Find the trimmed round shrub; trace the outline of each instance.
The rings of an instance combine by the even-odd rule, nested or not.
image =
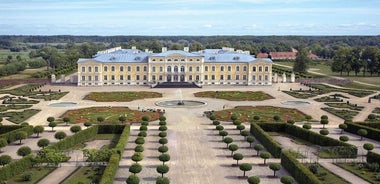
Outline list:
[[[329,131],[327,129],[323,129],[319,131],[320,134],[325,136],[329,134]]]
[[[219,131],[224,130],[224,126],[220,125],[218,125],[214,128]]]
[[[166,146],[160,146],[158,149],[159,152],[162,153],[166,153],[168,151],[168,147]]]
[[[7,155],[1,155],[0,158],[0,165],[3,166],[4,166],[11,162],[12,160],[11,156]]]
[[[165,122],[167,121],[159,121],[159,124],[160,126],[168,124]]]
[[[349,137],[347,136],[341,136],[340,135],[339,140],[343,142],[347,142],[349,139]]]
[[[166,117],[164,116],[160,116],[159,119],[159,121],[166,121]]]
[[[149,124],[149,122],[148,121],[145,121],[141,122],[141,125],[144,126],[148,126]]]
[[[161,125],[159,128],[160,131],[166,131],[168,129],[166,125]]]
[[[158,177],[156,180],[156,184],[170,184],[170,182],[169,178],[165,177]]]
[[[145,115],[143,116],[142,116],[141,120],[147,122],[150,120],[149,116]]]
[[[293,120],[287,120],[287,123],[291,124],[295,124],[295,121]]]
[[[159,143],[163,145],[164,145],[168,143],[168,139],[166,138],[161,138],[160,140],[159,138]]]
[[[140,182],[140,180],[138,176],[134,175],[131,175],[127,178],[126,183],[129,184],[139,184]]]
[[[219,125],[220,125],[220,121],[216,120],[215,120],[211,123],[216,126]]]
[[[147,126],[143,125],[141,125],[139,129],[141,131],[147,131],[148,127],[147,129]]]
[[[139,145],[141,145],[145,143],[145,141],[143,137],[138,137],[137,139],[136,137],[135,143]]]
[[[157,135],[162,138],[163,138],[167,136],[167,132],[161,132]]]
[[[24,146],[20,147],[17,151],[17,155],[21,156],[23,157],[32,153],[32,151],[30,147],[26,146]]]
[[[147,132],[146,131],[142,131],[138,133],[138,136],[141,137],[146,137],[147,136]]]
[[[143,152],[144,151],[144,147],[141,145],[137,145],[134,150],[136,152]]]
[[[310,130],[312,128],[311,124],[304,124],[302,127],[305,129]]]
[[[293,184],[295,181],[293,177],[289,176],[284,176],[282,177],[281,177],[280,181],[282,182],[280,183],[287,184]]]
[[[260,178],[256,176],[252,176],[248,178],[247,181],[249,184],[259,184],[260,182]]]
[[[81,131],[82,127],[81,129],[81,126],[77,125],[74,125],[70,127],[70,131],[73,133],[77,133],[77,132]]]

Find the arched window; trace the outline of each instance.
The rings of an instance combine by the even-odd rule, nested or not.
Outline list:
[[[240,67],[238,66],[236,66],[236,71],[240,71]]]
[[[256,66],[253,66],[252,71],[256,72]]]
[[[144,66],[143,69],[143,71],[147,71],[147,66]]]
[[[107,72],[108,71],[108,67],[106,66],[104,66],[104,72]]]
[[[224,71],[224,66],[221,66],[220,69],[220,71]]]
[[[265,72],[268,72],[268,66],[265,66]]]
[[[192,66],[189,67],[189,72],[192,72]]]
[[[227,69],[229,71],[231,71],[231,66],[228,66]]]
[[[156,72],[156,67],[154,65],[152,68],[152,72]]]
[[[262,66],[259,66],[259,72],[262,72]]]
[[[131,70],[131,67],[129,66],[128,65],[127,69],[130,73]]]
[[[140,67],[138,66],[136,66],[136,71],[139,72],[140,71]]]
[[[88,68],[88,72],[92,72],[92,67],[90,65]]]
[[[167,72],[171,72],[171,66],[167,66]]]
[[[185,67],[183,66],[181,66],[181,72],[185,72]]]
[[[174,72],[178,72],[178,66],[174,66]]]
[[[124,71],[124,67],[122,66],[120,66],[120,72],[123,72]]]
[[[247,66],[244,66],[243,69],[243,71],[247,71]]]
[[[111,66],[111,71],[114,72],[115,71],[115,67],[113,66]]]

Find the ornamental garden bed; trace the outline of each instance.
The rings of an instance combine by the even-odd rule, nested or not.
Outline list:
[[[62,184],[66,184],[91,183],[99,183],[100,180],[103,173],[105,169],[105,166],[87,166],[83,167],[80,167],[76,170],[68,177],[62,182],[60,183]]]
[[[29,118],[33,116],[42,110],[36,109],[26,109],[26,110],[18,112],[6,112],[0,113],[0,116],[4,117],[8,117],[6,119],[11,122],[18,124],[23,122]]]
[[[346,120],[351,120],[360,112],[348,110],[342,109],[338,109],[327,107],[323,108],[320,108],[323,110],[339,117]]]
[[[357,106],[357,104],[353,104],[341,103],[326,103],[324,104],[330,107],[341,108],[342,108],[358,111],[360,111],[365,107],[361,106]]]
[[[336,183],[343,184],[351,184],[348,181],[333,173],[333,171],[330,171],[325,168],[319,164],[315,163],[315,164],[306,163],[308,164],[304,164],[304,166],[310,169],[310,166],[315,165],[317,169],[317,172],[315,173],[313,173],[317,178],[325,184],[338,184]]]
[[[371,112],[373,113],[380,114],[380,108],[378,107],[377,107]]]
[[[14,89],[8,90],[1,90],[0,93],[3,94],[9,94],[17,96],[25,96],[36,99],[44,99],[45,101],[52,100],[58,100],[64,96],[70,92],[68,92],[54,91],[48,90],[50,91],[41,91],[41,89],[37,91],[37,89],[41,88],[44,84],[27,84],[29,85],[24,85]]]
[[[141,120],[142,116],[147,115],[151,121],[157,120],[158,119],[160,114],[157,112],[143,112],[129,109],[128,107],[93,107],[89,108],[86,108],[66,111],[61,117],[62,118],[69,117],[72,123],[85,123],[83,122],[97,123],[101,124],[102,123],[115,123],[119,122],[119,117],[123,116],[126,117],[124,122],[129,123],[134,122],[138,122]],[[101,122],[98,121],[98,117],[101,117],[105,120]]]
[[[6,182],[8,184],[33,184],[37,183],[45,177],[56,169],[56,167],[33,167],[28,169],[27,173],[23,173],[15,176],[11,179]],[[30,179],[28,179],[29,177],[30,176]],[[28,175],[30,175],[29,176],[25,176]],[[24,181],[27,180],[29,181]]]
[[[374,91],[362,90],[353,89],[343,88],[336,88],[322,84],[309,84],[310,87],[318,89],[324,91],[324,93],[335,92],[340,92],[347,93],[354,96],[359,97],[364,97],[370,95],[374,93]]]
[[[297,122],[306,120],[306,115],[300,111],[296,109],[278,107],[268,106],[236,106],[235,108],[231,109],[227,109],[220,111],[214,111],[213,113],[215,116],[217,120],[226,121],[231,121],[230,117],[231,117],[232,114],[236,114],[238,118],[239,121],[245,122],[249,122],[253,121],[254,116],[258,116],[260,121],[270,122],[274,122],[275,121],[273,117],[277,115],[278,116],[280,117],[280,121],[286,122],[288,120],[293,120]]]
[[[14,109],[15,110],[24,109],[32,107],[32,105],[0,105],[0,112],[2,112]]]
[[[352,173],[361,178],[371,183],[379,183],[380,181],[380,176],[378,168],[378,164],[375,166],[372,166],[372,169],[365,164],[367,163],[337,163],[336,165],[347,171]],[[376,171],[376,167],[377,167],[377,169]]]
[[[85,96],[83,100],[91,100],[99,102],[127,102],[140,99],[151,98],[158,98],[162,97],[162,93],[153,92],[139,91],[137,92],[92,92]]]
[[[275,98],[270,95],[261,91],[203,91],[205,92],[200,92],[194,93],[195,98],[196,97],[211,98],[223,99],[233,101],[261,101],[270,99],[274,99]]]

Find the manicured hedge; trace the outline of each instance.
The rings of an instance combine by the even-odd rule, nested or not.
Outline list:
[[[374,153],[376,152],[369,151],[367,155],[367,161],[368,163],[372,163],[376,162],[376,163],[380,164],[380,154]]]
[[[116,153],[112,154],[103,174],[101,179],[100,184],[112,184],[117,171],[119,167],[119,163],[123,155],[126,144],[127,144],[130,132],[130,125],[123,125],[123,127],[124,127],[118,142],[115,147]]]
[[[87,141],[88,140],[96,136],[98,132],[98,129],[100,125],[96,126],[93,126],[79,132],[58,142],[55,144],[47,147],[47,148],[59,150],[65,150],[69,149],[74,146]],[[104,124],[103,126],[105,126]]]
[[[366,129],[368,133],[368,134],[363,137],[365,137],[379,141],[380,141],[380,129],[378,129],[370,127],[371,126],[375,126],[373,125],[367,126],[361,123],[355,123],[348,122],[344,123],[347,124],[347,129],[345,131],[355,134],[357,134],[357,131],[360,129]],[[368,124],[370,124],[369,122]]]
[[[6,181],[14,176],[19,174],[23,172],[32,166],[33,162],[33,157],[32,155],[28,155],[16,161],[14,161],[1,168],[0,169],[0,181]]]
[[[294,157],[293,157],[291,153],[287,151],[284,151],[281,155],[281,164],[295,179],[298,183],[309,184],[323,184],[310,170],[303,165]]]
[[[115,125],[109,124],[111,125],[99,125],[97,134],[121,134],[123,131],[125,127],[125,125]]]
[[[23,131],[27,133],[27,136],[29,136],[33,134],[33,126],[27,125],[29,126],[25,126],[21,128],[16,129],[12,131],[10,131],[1,135],[0,134],[0,138],[2,138],[6,139],[8,143],[10,143],[18,140],[15,137],[16,133],[20,131]]]
[[[18,129],[23,127],[19,125],[18,125],[4,125],[0,126],[0,135],[5,133]]]
[[[252,122],[250,131],[263,145],[272,155],[273,157],[278,158],[281,156],[281,152],[282,148],[279,143],[272,138],[265,130],[270,131],[273,129],[270,129],[270,125],[273,125],[274,129],[280,131],[281,127],[280,129],[282,123],[253,123]],[[264,129],[260,127],[262,126],[265,128]]]

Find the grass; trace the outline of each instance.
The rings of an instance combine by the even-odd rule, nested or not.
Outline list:
[[[328,96],[323,96],[325,97],[321,97],[316,99],[313,99],[318,102],[341,102],[341,99],[339,98],[335,98]]]
[[[370,95],[374,93],[373,91],[361,90],[354,89],[336,88],[322,84],[311,84],[311,87],[324,91],[324,93],[335,92],[340,92],[347,93],[354,96],[359,97],[364,97]],[[362,89],[364,88],[360,88],[358,89]]]
[[[326,107],[328,108],[320,108],[323,110],[339,117],[346,120],[352,120],[354,116],[355,116],[360,112],[348,110],[343,110],[331,108]]]
[[[380,86],[372,86],[358,83],[354,82],[349,83],[340,85],[339,86],[347,88],[362,89],[369,90],[373,90],[380,91]],[[365,96],[367,96],[366,94]]]
[[[293,120],[297,122],[300,121],[304,121],[305,119],[305,114],[295,109],[286,108],[269,106],[237,106],[236,108],[219,111],[215,111],[214,113],[216,117],[218,120],[227,121],[231,121],[230,118],[232,114],[237,114],[238,116],[238,120],[242,121],[243,122],[248,122],[252,121],[254,116],[258,116],[260,117],[260,121],[273,122],[274,122],[273,117],[273,116],[277,115],[281,117],[281,121]]]
[[[53,91],[51,92],[47,92],[39,93],[32,95],[28,96],[31,98],[38,99],[44,99],[45,101],[54,100],[58,100],[70,92],[61,92]]]
[[[85,96],[84,99],[85,100],[91,100],[99,102],[127,102],[140,99],[151,98],[157,98],[162,97],[162,94],[160,93],[154,92],[138,91],[140,92],[92,92]]]
[[[361,106],[357,106],[357,104],[353,105],[355,104],[339,103],[326,103],[324,104],[330,107],[341,108],[342,108],[358,111],[360,111],[365,107]]]
[[[63,184],[69,184],[88,183],[99,183],[100,180],[105,168],[104,166],[86,166],[84,167],[80,167],[76,170],[67,178],[62,182],[60,183]]]
[[[0,114],[0,116],[4,117],[8,117],[7,120],[17,124],[24,122],[24,121],[33,116],[42,110],[36,109],[26,109],[26,110],[19,112],[5,112]]]
[[[377,107],[371,112],[374,113],[380,114],[380,108],[378,107]]]
[[[303,99],[305,99],[317,96],[323,94],[324,94],[324,92],[319,90],[293,90],[289,91],[281,91],[287,94],[296,98]]]
[[[85,122],[98,123],[97,118],[99,117],[103,117],[105,121],[101,123],[117,123],[120,121],[118,120],[120,116],[124,116],[126,117],[126,121],[124,121],[128,123],[133,122],[139,122],[141,121],[141,117],[145,115],[149,116],[151,121],[157,120],[159,116],[159,113],[155,112],[143,112],[129,109],[128,107],[92,107],[90,108],[86,108],[66,111],[60,118],[69,117],[72,123],[83,123]]]
[[[351,184],[348,181],[335,174],[334,175],[334,171],[330,171],[325,168],[322,166],[318,164],[318,173],[314,175],[319,179],[319,180],[325,184]],[[307,169],[311,164],[304,164]]]
[[[360,170],[359,164],[351,163],[337,163],[339,164],[335,164],[345,170],[350,172],[363,179],[371,183],[380,183],[378,182],[380,181],[376,180],[376,176],[380,174],[377,172],[371,172],[368,168],[364,167],[363,166]]]
[[[197,97],[212,98],[223,99],[233,101],[261,101],[269,99],[273,99],[273,97],[261,91],[206,91],[202,92],[194,93],[194,96]]]
[[[367,83],[376,85],[380,85],[380,77],[376,76],[377,77],[360,77],[363,75],[358,75],[358,77],[344,77],[346,78],[357,81]]]
[[[32,105],[0,105],[0,112],[2,112],[12,109],[24,109],[32,107]]]
[[[27,168],[27,172],[31,172],[32,173],[32,177],[31,181],[23,181],[22,176],[22,174],[18,175],[17,175],[11,179],[7,181],[7,184],[33,184],[37,183],[46,176],[57,168],[53,167],[33,167],[28,169]]]

